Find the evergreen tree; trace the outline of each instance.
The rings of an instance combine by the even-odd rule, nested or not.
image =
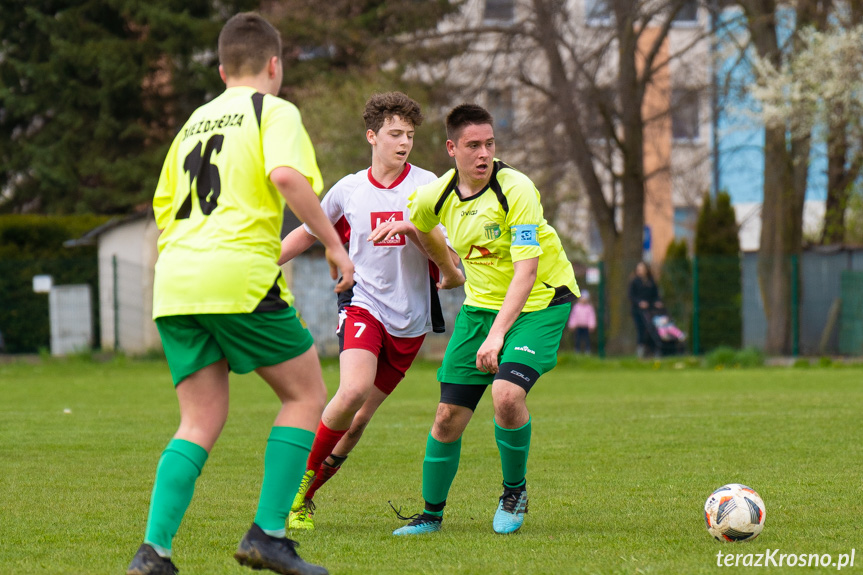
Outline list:
[[[737,223],[729,194],[721,191],[714,201],[706,194],[697,224],[695,246],[698,270],[698,295],[697,310],[699,314],[699,334],[702,351],[709,351],[719,346],[742,347],[742,294],[740,248]]]
[[[393,43],[416,29],[434,28],[440,17],[458,6],[445,0],[418,2],[411,0],[318,1],[206,0],[6,0],[0,7],[0,212],[77,213],[124,213],[133,205],[149,202],[169,143],[192,110],[224,89],[217,71],[216,39],[225,20],[238,11],[259,10],[281,29],[285,42],[285,97],[312,102],[320,108],[332,102],[330,114],[319,114],[308,128],[316,145],[339,159],[346,154],[342,140],[356,141],[348,156],[364,151],[362,164],[367,164],[367,144],[343,118],[357,123],[372,77],[376,91],[392,89],[403,68],[404,59],[423,57],[423,50],[396,50]],[[324,142],[318,134],[334,124],[343,132]],[[345,106],[345,93],[353,97]],[[386,62],[388,74],[380,72]]]
[[[669,244],[662,266],[662,273],[659,281],[661,294],[663,294],[663,301],[670,316],[675,322],[682,329],[689,335],[691,331],[692,299],[692,264],[688,254],[688,245],[685,239],[674,240]]]
[[[0,188],[4,189],[0,210],[7,212],[28,211],[47,213],[121,212],[150,198],[161,163],[178,121],[218,86],[219,78],[203,71],[213,66],[215,42],[222,22],[211,1],[199,0],[138,2],[131,0],[10,0],[0,4],[0,156]],[[228,11],[254,7],[255,2],[241,0],[219,3]]]

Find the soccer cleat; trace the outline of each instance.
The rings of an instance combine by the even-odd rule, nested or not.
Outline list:
[[[180,570],[174,565],[170,559],[159,556],[152,546],[145,543],[140,546],[127,570],[127,575],[176,575]]]
[[[298,510],[290,512],[288,519],[288,529],[297,529],[314,530],[314,517],[315,505],[312,499],[305,499],[303,503]]]
[[[328,575],[328,570],[321,566],[308,563],[299,557],[295,550],[299,544],[293,540],[268,536],[258,525],[253,523],[251,527],[241,541],[234,557],[241,565],[247,566],[255,570],[267,569],[283,575]]]
[[[410,523],[393,531],[393,535],[399,536],[404,535],[415,535],[436,532],[441,530],[442,517],[432,515],[425,513],[420,514],[416,514],[410,517],[399,517],[403,519],[411,519]]]
[[[528,498],[525,485],[519,488],[508,488],[504,485],[504,493],[499,499],[499,504],[493,519],[493,528],[496,533],[503,534],[513,533],[519,529],[522,525],[524,520],[524,516],[528,511]]]
[[[304,474],[292,504],[291,510],[292,512],[299,511],[304,506],[306,494],[315,479],[315,471],[310,469]]]

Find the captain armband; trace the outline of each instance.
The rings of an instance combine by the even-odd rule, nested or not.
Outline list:
[[[512,246],[539,246],[538,235],[537,231],[538,225],[526,224],[524,225],[516,225],[511,227],[512,237]]]

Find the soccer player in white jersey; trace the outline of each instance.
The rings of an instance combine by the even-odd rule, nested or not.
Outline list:
[[[408,221],[407,198],[417,187],[435,181],[435,174],[408,163],[415,130],[423,121],[420,105],[400,91],[373,95],[365,105],[366,138],[372,148],[372,166],[339,180],[321,201],[324,212],[349,243],[349,253],[355,266],[353,289],[339,295],[340,387],[323,412],[308,461],[306,473],[294,500],[287,527],[297,529],[314,529],[314,493],[336,473],[358,441],[374,413],[402,379],[419,351],[426,333],[433,329],[443,332],[443,322],[434,282],[428,258],[416,238],[416,228]],[[306,226],[300,226],[283,239],[280,263],[288,261],[311,246],[317,239]],[[459,272],[441,280],[440,287],[454,287],[464,282]],[[378,242],[369,241],[369,236],[376,230],[386,229],[392,237]],[[443,238],[443,231],[433,230]]]

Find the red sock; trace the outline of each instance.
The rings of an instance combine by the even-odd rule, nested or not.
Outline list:
[[[335,446],[348,430],[331,430],[321,421],[317,429],[313,445],[307,461],[307,469],[314,470],[316,474],[320,474],[320,469],[323,462],[332,452]]]
[[[305,496],[308,499],[312,499],[318,489],[322,486],[337,473],[341,466],[342,465],[334,466],[330,465],[325,461],[321,466]]]

